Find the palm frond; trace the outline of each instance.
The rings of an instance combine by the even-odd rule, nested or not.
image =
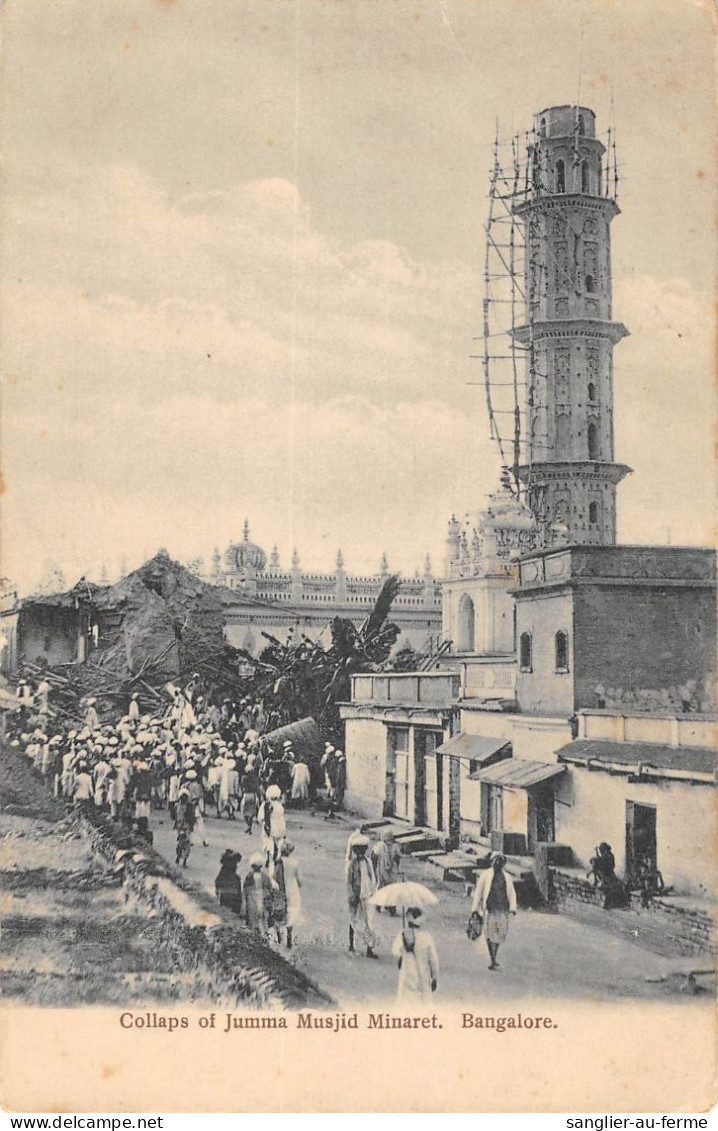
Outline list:
[[[365,628],[362,634],[365,640],[369,641],[374,639],[384,624],[389,614],[392,605],[400,589],[401,583],[398,574],[392,574],[387,577],[377,598],[373,609],[365,623]]]

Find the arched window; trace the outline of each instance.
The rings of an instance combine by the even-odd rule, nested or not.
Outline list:
[[[540,120],[540,136],[545,139],[546,136],[546,121],[545,117]]]
[[[596,386],[593,382],[589,382],[588,387],[588,399],[590,403],[595,403],[596,399]]]
[[[520,669],[523,673],[532,671],[532,638],[530,633],[526,632],[521,634],[519,651]]]
[[[458,650],[462,652],[473,652],[475,648],[475,613],[473,599],[467,594],[463,594],[460,600],[458,615],[459,619],[458,630]]]
[[[599,521],[599,508],[598,503],[594,501],[589,504],[589,524],[593,525],[597,525]]]
[[[592,274],[587,274],[585,280],[585,289],[587,293],[594,293],[594,278]]]
[[[585,160],[581,166],[581,189],[582,193],[587,194],[589,193],[589,168],[588,164]]]
[[[555,636],[555,670],[564,672],[568,670],[568,636],[566,632],[562,631],[558,631]]]
[[[558,160],[556,163],[556,193],[565,193],[565,166],[563,160]]]
[[[598,430],[596,422],[592,421],[588,423],[588,458],[591,460],[595,460],[599,458],[598,443]]]
[[[578,132],[579,136],[585,136],[585,120],[583,114],[578,114]]]

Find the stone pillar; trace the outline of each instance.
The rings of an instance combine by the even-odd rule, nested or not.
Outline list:
[[[343,556],[341,549],[337,553],[335,573],[335,580],[334,599],[337,604],[344,605],[347,601],[347,587]]]
[[[291,603],[299,606],[302,602],[302,593],[303,589],[302,578],[302,574],[299,565],[299,556],[296,547],[293,552],[291,563]]]
[[[448,824],[449,844],[451,848],[457,848],[460,841],[460,797],[461,793],[460,760],[455,757],[449,757],[449,791]]]

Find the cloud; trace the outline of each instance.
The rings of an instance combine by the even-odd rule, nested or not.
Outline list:
[[[464,454],[475,449],[476,422],[465,415],[469,333],[475,307],[476,278],[455,262],[419,266],[388,241],[364,241],[347,247],[315,230],[294,185],[278,179],[239,185],[229,193],[192,194],[173,202],[135,169],[114,166],[66,175],[58,192],[12,202],[6,222],[8,277],[2,308],[5,391],[8,569],[20,573],[28,545],[35,563],[64,555],[69,563],[139,555],[162,542],[179,555],[196,554],[235,535],[244,513],[259,514],[266,538],[301,542],[308,562],[325,552],[325,536],[367,566],[385,547],[413,562],[436,541],[436,514],[449,491],[447,475],[462,482]]]
[[[710,296],[681,277],[662,279],[647,275],[621,280],[616,289],[615,314],[627,323],[632,336],[615,349],[614,406],[617,457],[632,465],[635,472],[619,489],[619,537],[628,540],[712,545],[714,534],[715,492],[711,475],[715,401],[709,376],[713,366],[712,302]]]
[[[54,190],[8,200],[4,218],[5,278],[0,315],[4,390],[5,571],[28,583],[47,558],[59,558],[69,576],[125,556],[132,561],[164,544],[179,557],[205,555],[236,536],[247,513],[256,538],[289,554],[296,543],[308,568],[330,568],[339,544],[350,569],[374,569],[383,549],[399,568],[413,569],[427,551],[440,558],[446,516],[476,510],[496,484],[497,454],[489,443],[480,392],[465,385],[481,378],[472,360],[481,294],[480,274],[461,261],[417,261],[387,239],[344,243],[315,227],[297,186],[279,177],[236,184],[230,190],[172,196],[130,164],[59,169]],[[674,540],[706,542],[710,529],[708,430],[713,413],[706,378],[711,361],[706,300],[686,280],[642,276],[617,281],[614,308],[634,335],[616,349],[615,410],[617,455],[637,471],[619,490],[619,534],[625,540],[655,540],[672,523]],[[659,443],[669,420],[676,442]]]

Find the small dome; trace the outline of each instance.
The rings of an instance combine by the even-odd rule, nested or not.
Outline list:
[[[480,526],[482,530],[501,530],[520,533],[536,530],[536,523],[532,513],[504,484],[500,489],[490,496],[488,508],[480,515]]]
[[[224,555],[224,561],[225,569],[232,572],[236,571],[243,572],[249,569],[259,572],[265,568],[267,561],[267,555],[263,549],[249,540],[249,523],[245,520],[242,542],[230,545]]]

